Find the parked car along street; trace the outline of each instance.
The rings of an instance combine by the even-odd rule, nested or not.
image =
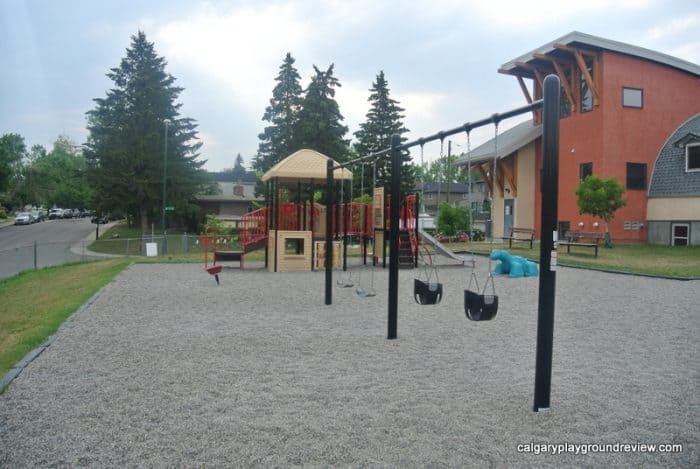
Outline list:
[[[28,225],[34,223],[34,218],[31,213],[27,212],[21,212],[16,215],[14,224],[17,225]]]

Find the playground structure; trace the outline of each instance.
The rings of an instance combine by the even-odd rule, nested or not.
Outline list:
[[[331,245],[331,265],[333,269],[347,268],[347,249],[350,239],[359,238],[362,260],[366,263],[369,245],[372,245],[372,261],[375,265],[380,261],[385,267],[390,213],[387,207],[391,195],[384,196],[384,188],[374,188],[373,204],[341,200],[340,204],[333,200],[325,205],[314,201],[314,193],[325,182],[327,161],[335,162],[331,158],[312,150],[302,149],[289,156],[272,167],[262,178],[267,190],[266,206],[241,216],[238,249],[230,249],[218,242],[222,239],[211,231],[203,240],[207,251],[211,250],[214,263],[229,260],[239,261],[241,269],[245,268],[245,255],[260,248],[265,248],[265,265],[269,272],[284,272],[307,271],[326,268],[326,246]],[[416,195],[405,197],[400,211],[402,263],[407,266],[414,266],[418,243],[415,215]],[[353,179],[353,173],[345,168],[335,171],[333,177],[342,187]],[[326,242],[327,233],[331,239],[330,243]]]

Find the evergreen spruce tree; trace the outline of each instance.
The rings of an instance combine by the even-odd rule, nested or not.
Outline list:
[[[408,140],[404,135],[409,131],[402,122],[404,109],[399,106],[399,102],[390,97],[390,91],[383,71],[380,71],[370,90],[371,94],[368,100],[372,105],[366,116],[366,122],[360,124],[360,129],[354,134],[357,140],[354,146],[358,155],[363,156],[389,148],[391,144],[391,137],[394,133],[400,136],[401,144]],[[402,164],[401,189],[403,194],[414,192],[415,178],[415,170],[408,150],[401,153]],[[388,154],[376,160],[376,179],[377,186],[389,186],[391,177],[391,162]],[[364,186],[371,187],[372,182],[372,172],[366,168]]]
[[[207,183],[207,176],[202,167],[205,161],[197,159],[201,143],[192,143],[197,137],[195,120],[178,115],[181,104],[175,102],[183,89],[174,85],[175,78],[165,71],[167,63],[164,58],[157,56],[153,43],[148,42],[144,33],[140,31],[132,38],[131,44],[119,66],[113,69],[106,75],[115,83],[104,98],[95,99],[96,107],[87,113],[89,134],[85,153],[88,164],[88,179],[95,191],[95,208],[102,212],[122,213],[138,218],[143,232],[149,231],[151,220],[159,220],[162,204],[163,177],[166,172],[166,205],[176,207],[176,214],[191,219],[197,207],[191,202]],[[167,132],[167,156],[166,151],[166,128]]]
[[[342,124],[343,118],[340,112],[338,104],[335,99],[335,88],[342,86],[337,78],[333,76],[334,65],[332,63],[327,70],[323,71],[314,66],[315,74],[306,90],[302,101],[296,128],[296,132],[300,148],[308,148],[319,152],[341,162],[347,160],[349,141],[343,138],[349,129]]]
[[[243,164],[243,159],[242,154],[238,153],[235,160],[235,164],[232,170],[232,173],[234,177],[241,178],[245,177],[246,173],[246,170]]]
[[[290,53],[287,53],[276,79],[277,83],[273,90],[273,95],[268,106],[265,111],[262,120],[270,123],[258,137],[260,141],[258,151],[252,163],[252,169],[260,174],[264,173],[281,160],[300,148],[295,135],[295,131],[302,95],[302,89],[299,83],[300,77],[294,65],[295,60]],[[264,194],[264,189],[260,182],[256,190],[256,194]]]

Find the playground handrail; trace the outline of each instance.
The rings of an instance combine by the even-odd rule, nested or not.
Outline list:
[[[244,214],[241,218],[239,226],[240,228],[240,244],[245,250],[245,247],[259,242],[267,238],[267,226],[268,208],[261,208],[254,211]]]

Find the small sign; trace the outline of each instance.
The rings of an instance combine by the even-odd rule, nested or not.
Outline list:
[[[147,257],[156,257],[157,255],[157,243],[146,243],[146,253]]]
[[[174,211],[175,209],[175,207],[173,206],[166,206],[165,209],[165,211]]]

